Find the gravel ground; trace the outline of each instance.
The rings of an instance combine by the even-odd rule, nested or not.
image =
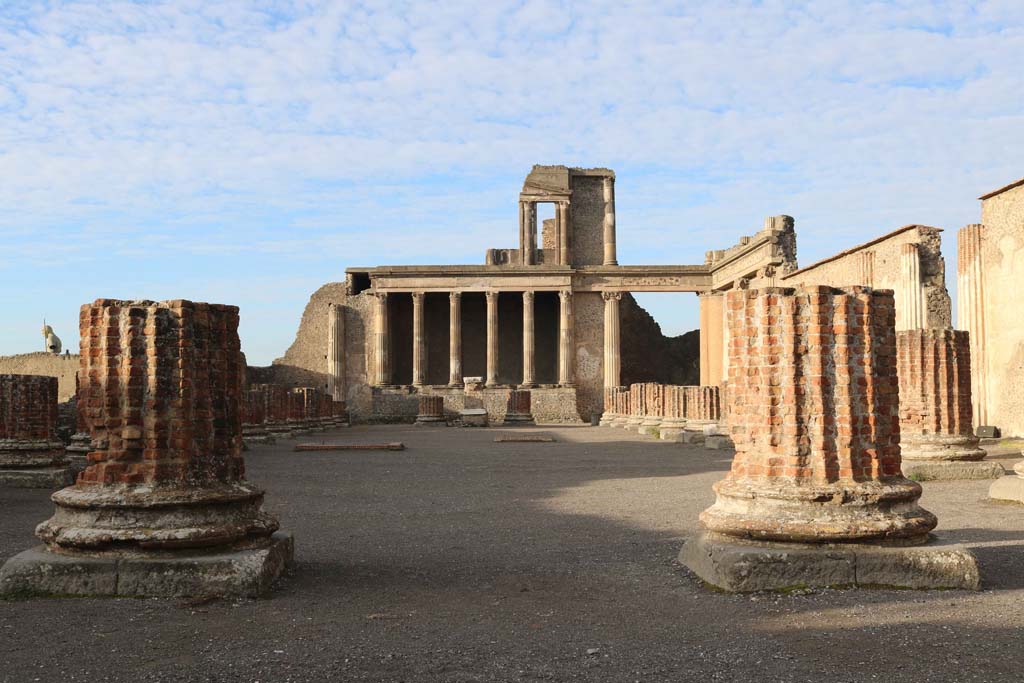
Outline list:
[[[980,592],[853,591],[833,590],[737,596],[711,592],[675,562],[679,547],[697,529],[696,515],[713,501],[711,486],[726,470],[732,453],[654,441],[619,430],[569,427],[515,430],[554,435],[556,443],[493,443],[500,430],[363,426],[310,439],[361,442],[405,441],[404,452],[291,453],[292,442],[260,447],[248,454],[249,478],[268,488],[266,506],[296,538],[296,563],[267,599],[200,603],[156,599],[0,601],[0,681],[250,681],[682,681],[1012,681],[1024,677],[1024,507],[987,501],[988,481],[926,482],[923,504],[940,517],[940,535],[967,543],[979,556],[985,588]],[[0,488],[0,559],[34,545],[33,526],[51,514],[47,492]]]

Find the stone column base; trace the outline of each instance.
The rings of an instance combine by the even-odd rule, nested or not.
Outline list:
[[[662,422],[659,435],[661,440],[679,443],[683,442],[683,435],[685,431],[686,420],[682,418],[665,418]]]
[[[609,427],[613,426],[613,423],[617,416],[606,412],[602,414],[599,422],[599,426],[604,427]]]
[[[640,416],[629,416],[623,425],[625,429],[638,432],[640,427],[643,423],[644,417]]]
[[[161,597],[220,596],[256,597],[265,593],[293,557],[293,538],[289,533],[277,532],[270,537],[255,543],[205,551],[198,549],[160,553],[133,553],[98,555],[52,552],[42,545],[13,556],[0,569],[0,595],[15,597],[46,596]]]
[[[638,428],[638,433],[642,435],[649,436],[659,437],[662,418],[650,416],[645,418]]]
[[[704,438],[704,447],[708,449],[714,449],[718,450],[731,449],[735,447],[731,437],[727,435],[717,434],[706,434]]]
[[[926,545],[893,547],[863,544],[805,544],[746,541],[718,534],[706,532],[686,541],[679,555],[679,561],[707,583],[726,592],[749,592],[767,590],[782,590],[805,587],[893,587],[915,589],[980,589],[980,578],[976,558],[962,545],[933,540]]]
[[[35,488],[56,490],[63,488],[73,483],[77,472],[72,466],[62,466],[60,467],[12,469],[0,469],[0,485],[4,485],[17,488]]]
[[[903,460],[946,461],[977,461],[983,459],[986,455],[986,451],[980,447],[978,437],[971,435],[964,436],[960,435],[934,434],[925,435],[915,434],[901,435],[901,451]]]
[[[996,500],[1024,503],[1024,461],[1020,461],[1014,466],[1015,476],[1006,476],[998,479],[990,485],[989,493],[989,497]]]
[[[997,479],[1003,477],[1005,470],[999,463],[986,461],[926,460],[902,460],[902,469],[904,476],[919,481],[975,479]]]
[[[626,428],[629,421],[629,418],[625,416],[617,416],[610,421],[610,426],[616,428]]]

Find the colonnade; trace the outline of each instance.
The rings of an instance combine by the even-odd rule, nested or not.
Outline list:
[[[388,310],[389,292],[376,292],[375,296],[374,325],[374,350],[371,369],[372,384],[381,387],[393,386],[391,354],[392,343]],[[574,386],[575,345],[573,308],[573,296],[571,290],[559,290],[558,383],[562,386]],[[535,290],[522,291],[523,368],[520,386],[528,388],[537,386],[536,375],[536,357]],[[455,388],[464,386],[462,358],[462,291],[451,291],[449,295],[449,386]],[[425,292],[412,292],[413,312],[412,336],[413,352],[412,385],[418,387],[425,386],[427,371],[427,338],[424,312]],[[499,362],[499,334],[498,291],[486,291],[486,387],[498,386]]]

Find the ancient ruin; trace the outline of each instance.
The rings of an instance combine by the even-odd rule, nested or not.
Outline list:
[[[0,484],[22,487],[57,489],[71,482],[72,472],[65,457],[65,446],[56,436],[57,408],[57,378],[28,375],[0,375]]]
[[[464,410],[484,410],[491,424],[501,424],[507,417],[511,390],[530,391],[530,413],[537,422],[579,424],[605,412],[604,389],[623,386],[623,366],[630,353],[622,348],[624,309],[635,315],[629,292],[692,292],[698,294],[701,313],[700,378],[701,385],[717,387],[724,377],[722,293],[734,287],[767,284],[796,269],[795,234],[791,217],[770,217],[761,231],[728,249],[709,252],[703,264],[672,266],[626,266],[618,263],[614,171],[536,165],[527,177],[518,198],[519,244],[514,248],[488,249],[484,265],[422,266],[384,266],[346,269],[346,282],[326,285],[311,298],[294,345],[271,369],[276,382],[329,388],[357,422],[414,421],[422,394],[442,396],[446,414],[457,417]],[[556,217],[538,224],[537,205],[553,204]],[[465,381],[469,377],[483,377],[482,386]]]
[[[737,448],[730,473],[714,487],[718,501],[700,515],[707,533],[686,542],[679,559],[705,581],[729,591],[780,589],[795,586],[884,585],[918,588],[978,588],[978,571],[973,556],[963,548],[924,546],[938,520],[917,505],[922,486],[901,475],[894,297],[889,291],[864,288],[801,287],[737,291],[727,296],[730,354],[728,427]]]
[[[255,595],[264,592],[292,555],[291,536],[278,532],[278,522],[262,511],[263,492],[245,482],[241,451],[242,365],[237,331],[238,308],[185,301],[122,301],[101,299],[81,309],[81,344],[82,406],[93,447],[77,483],[54,494],[55,514],[35,531],[45,544],[12,557],[0,570],[0,594],[119,595]]]

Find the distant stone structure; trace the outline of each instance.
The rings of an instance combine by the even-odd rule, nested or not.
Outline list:
[[[730,338],[729,423],[736,450],[730,473],[714,487],[718,501],[700,515],[706,533],[686,542],[679,559],[709,584],[731,591],[779,589],[795,586],[886,585],[914,588],[979,588],[975,558],[961,547],[923,545],[937,522],[935,516],[919,507],[920,485],[903,477],[900,458],[894,298],[891,292],[860,288],[805,287],[796,289],[776,288],[732,292],[727,301]]]
[[[322,387],[345,403],[354,421],[414,421],[420,395],[442,395],[447,414],[483,408],[493,425],[505,421],[511,390],[530,391],[532,416],[539,423],[581,423],[605,411],[604,390],[639,380],[632,373],[653,360],[622,346],[624,337],[636,345],[646,340],[629,336],[635,325],[654,325],[629,297],[631,292],[697,292],[701,314],[700,375],[692,380],[715,387],[724,380],[722,294],[733,287],[770,283],[796,268],[796,244],[792,217],[778,216],[767,219],[762,230],[726,250],[708,252],[703,265],[631,266],[618,264],[614,171],[538,165],[526,177],[518,199],[519,245],[514,248],[488,249],[484,265],[422,266],[385,266],[347,269],[345,282],[326,285],[315,294],[305,312],[295,344],[274,366],[273,381]],[[555,218],[537,225],[537,205],[554,204]],[[467,385],[465,377],[484,377],[483,386]]]
[[[63,348],[60,338],[54,333],[51,326],[47,325],[44,320],[42,331],[46,351],[53,354],[58,355],[62,352]]]
[[[0,375],[0,484],[29,488],[61,488],[71,482],[72,474],[64,454],[64,445],[57,437],[57,378],[31,375]]]
[[[38,526],[36,534],[47,545],[12,557],[0,570],[0,593],[35,594],[157,596],[255,595],[264,592],[292,555],[292,537],[277,532],[278,522],[262,511],[263,492],[245,482],[241,451],[242,361],[237,333],[238,308],[184,301],[122,301],[101,299],[81,308],[81,374],[89,380],[84,386],[82,407],[93,444],[88,468],[79,475],[77,483],[54,494],[55,515]]]

